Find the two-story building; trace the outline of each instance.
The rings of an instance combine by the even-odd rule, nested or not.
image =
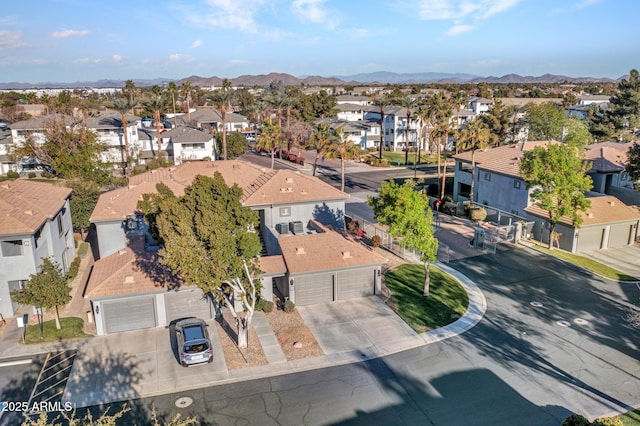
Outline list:
[[[188,162],[176,167],[155,170],[131,177],[129,186],[102,194],[91,217],[97,244],[94,251],[98,259],[84,295],[91,301],[98,333],[103,334],[148,327],[163,326],[181,316],[192,315],[210,319],[213,314],[212,305],[199,289],[180,285],[157,264],[154,252],[158,247],[146,235],[145,224],[137,209],[137,203],[145,193],[156,193],[156,183],[164,183],[179,197],[198,174],[211,176],[218,171],[229,185],[237,184],[243,189],[242,204],[258,212],[260,224],[255,228],[260,234],[265,254],[260,259],[263,298],[269,300],[276,295],[302,305],[374,294],[380,290],[380,269],[385,260],[361,245],[347,238],[337,231],[344,228],[345,202],[349,196],[316,178],[290,170],[268,170],[239,160]]]
[[[51,258],[66,272],[75,253],[75,249],[69,201],[71,189],[49,184],[19,179],[17,180],[0,182],[0,214],[3,218],[0,222],[0,314],[6,318],[14,315],[18,307],[11,299],[9,292],[23,288],[32,274],[36,274],[44,258]]]

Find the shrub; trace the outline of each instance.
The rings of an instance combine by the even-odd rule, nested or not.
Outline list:
[[[284,304],[284,310],[285,312],[290,313],[294,311],[295,310],[295,306],[294,302],[290,301],[291,300],[286,300]]]
[[[620,418],[618,417],[610,417],[606,418],[599,418],[595,420],[594,421],[591,425],[592,426],[624,426],[624,424]]]
[[[81,261],[80,257],[75,257],[71,263],[70,266],[69,270],[66,275],[68,280],[68,281],[72,281],[77,276],[79,269],[79,268]]]
[[[44,178],[51,179],[55,177],[53,173],[50,172],[45,170],[46,171],[41,172],[41,177]]]
[[[470,219],[475,222],[479,222],[485,220],[487,216],[487,210],[481,207],[472,207],[471,209],[470,207],[468,214]]]
[[[28,174],[28,178],[31,179],[33,179],[37,177],[37,174],[34,172],[29,172]]]
[[[371,238],[372,246],[375,247],[379,247],[381,243],[381,238],[379,235],[375,235]]]
[[[11,170],[6,173],[6,176],[11,179],[16,179],[20,177],[20,175],[18,172]]]
[[[590,424],[589,420],[585,417],[581,415],[577,414],[574,413],[568,417],[562,422],[561,426],[589,426]]]
[[[273,311],[275,306],[274,302],[270,301],[266,301],[266,302],[264,305],[263,310],[265,313],[269,313]]]
[[[255,308],[256,310],[260,311],[264,311],[265,306],[267,302],[267,300],[260,298],[256,301]]]

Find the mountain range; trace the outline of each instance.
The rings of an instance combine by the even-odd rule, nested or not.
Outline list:
[[[486,77],[462,73],[436,73],[432,72],[416,73],[398,73],[381,71],[344,76],[333,76],[329,77],[315,76],[305,76],[297,77],[284,73],[275,73],[256,75],[244,75],[229,79],[234,87],[268,86],[272,81],[281,80],[286,85],[323,86],[377,84],[401,84],[446,83],[450,84],[463,83],[470,83],[475,84],[484,82],[489,83],[561,83],[565,82],[578,83],[601,82],[613,82],[627,77],[623,76],[616,80],[605,78],[581,77],[571,77],[562,75],[546,74],[537,77],[531,76],[521,76],[517,74],[508,74],[501,77],[492,76]],[[37,84],[16,82],[0,83],[0,89],[6,90],[15,89],[48,88],[103,88],[124,87],[125,80],[106,79],[95,81],[80,81],[71,83],[42,82]],[[220,87],[223,79],[219,77],[201,77],[196,75],[177,80],[161,78],[153,79],[132,79],[137,87],[147,87],[173,81],[179,85],[189,80],[193,86],[206,87]]]

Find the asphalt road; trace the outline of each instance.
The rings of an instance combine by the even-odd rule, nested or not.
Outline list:
[[[177,413],[196,416],[202,424],[318,425],[323,424],[519,425],[557,425],[574,410],[594,418],[640,406],[640,378],[638,374],[638,331],[629,327],[623,320],[631,301],[637,300],[640,295],[635,285],[618,284],[594,277],[578,269],[526,249],[513,249],[451,263],[476,282],[487,297],[488,309],[483,321],[467,333],[445,341],[371,361],[185,392],[130,402],[131,411],[123,424],[145,424],[151,406],[168,419]]]

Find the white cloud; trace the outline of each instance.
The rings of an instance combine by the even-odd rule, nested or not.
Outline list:
[[[203,40],[199,39],[193,42],[191,46],[192,49],[200,47],[202,45],[202,41]]]
[[[255,33],[257,29],[257,24],[254,17],[265,0],[205,0],[206,5],[210,8],[202,8],[187,13],[187,19],[192,23],[201,27],[207,27],[227,29],[233,29],[248,33]]]
[[[327,17],[327,12],[321,7],[327,0],[293,0],[292,6],[296,14],[298,14],[302,19],[313,22],[318,23],[322,23],[326,21]]]
[[[22,32],[4,30],[0,30],[0,50],[20,48],[31,47],[22,41]]]
[[[95,64],[103,62],[103,59],[97,58],[80,58],[74,61],[75,63],[88,64]]]
[[[113,54],[111,58],[112,61],[118,63],[116,62],[120,62],[124,59],[123,56],[117,54]]]
[[[471,25],[459,24],[455,25],[449,29],[446,33],[446,35],[453,36],[466,32],[473,30],[475,27]]]
[[[62,31],[53,32],[51,35],[53,38],[65,38],[74,37],[85,36],[89,34],[89,30],[64,30]]]
[[[418,7],[418,14],[421,19],[426,20],[455,20],[464,18],[485,19],[496,14],[503,12],[517,5],[522,0],[420,0]]]
[[[170,54],[168,58],[169,62],[193,62],[194,58],[192,56],[178,53],[174,54]]]

